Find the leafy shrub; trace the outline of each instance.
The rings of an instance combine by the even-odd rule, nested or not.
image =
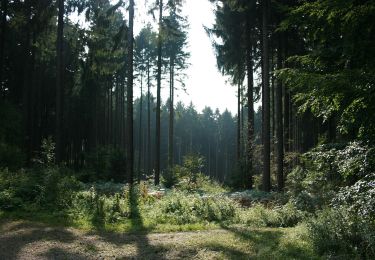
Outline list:
[[[340,209],[326,209],[320,212],[317,217],[309,221],[308,224],[309,234],[318,253],[328,256],[334,256],[346,259],[360,258],[365,259],[373,259],[375,256],[375,223],[364,219],[356,215],[350,214],[349,210],[342,206]]]
[[[238,202],[243,206],[248,207],[254,204],[282,204],[286,203],[286,197],[279,193],[271,192],[266,192],[259,190],[247,190],[243,191],[240,191],[228,193],[227,195],[234,200]]]
[[[49,136],[49,137],[42,140],[41,149],[41,150],[33,160],[33,161],[37,166],[44,167],[52,167],[55,162],[55,144],[53,141],[51,136]]]
[[[49,168],[44,168],[36,173],[41,177],[41,180],[37,186],[40,191],[34,201],[39,204],[40,207],[47,208],[63,209],[70,206],[74,197],[75,193],[82,189],[83,185],[72,175],[64,174],[62,168],[53,167]]]
[[[343,144],[332,144],[322,145],[303,155],[303,159],[306,169],[310,170],[323,172],[328,180],[332,182],[337,182],[338,185],[350,185],[368,173],[375,171],[375,149],[363,143],[357,142],[352,142],[345,145]]]
[[[177,165],[172,168],[173,169],[169,168],[167,170],[163,171],[162,178],[162,184],[167,188],[171,188],[178,184],[179,180],[179,174],[182,170],[181,171],[180,166]]]
[[[72,202],[68,210],[72,212],[74,216],[78,217],[79,216],[84,217],[87,219],[91,220],[95,227],[101,227],[107,223],[114,223],[119,222],[124,219],[130,217],[130,212],[129,201],[127,197],[124,193],[117,193],[110,195],[101,194],[96,191],[94,187],[89,188],[91,189],[78,192],[74,195]]]
[[[290,197],[292,202],[300,209],[308,211],[314,211],[329,203],[335,193],[336,186],[328,180],[328,179],[324,171],[311,171],[304,169],[300,167],[297,167],[288,175],[287,180],[287,192]]]
[[[277,216],[277,221],[278,221],[275,226],[282,227],[291,227],[295,226],[299,223],[306,219],[307,219],[308,215],[307,213],[298,209],[294,204],[290,202],[280,207],[277,207],[273,210],[276,212]]]
[[[2,169],[0,172],[0,194],[1,192],[0,198],[3,202],[0,206],[0,208],[10,210],[21,208],[25,205],[30,203],[34,203],[36,198],[41,191],[40,187],[41,180],[35,172],[31,171],[19,170],[11,173],[8,169]]]
[[[210,197],[202,197],[198,195],[190,195],[180,192],[174,192],[166,196],[151,206],[153,210],[147,210],[147,214],[148,218],[152,219],[157,223],[182,224],[189,224],[207,221],[207,222],[216,221],[216,222],[232,220],[236,215],[238,208],[237,204],[228,198],[222,197],[218,199]]]
[[[250,208],[241,212],[240,217],[240,223],[256,227],[262,227],[275,226],[278,221],[277,218],[277,213],[271,209],[269,209],[260,204],[256,204]]]
[[[87,180],[94,181],[99,181],[97,180],[106,181],[114,181],[119,182],[124,181],[126,174],[126,164],[125,153],[123,150],[111,147],[112,146],[106,146],[104,147],[99,147],[96,151],[92,153],[87,156],[88,171],[86,172],[86,176],[84,176]],[[90,174],[94,174],[94,176],[90,176]]]
[[[322,206],[329,204],[341,187],[345,187],[353,184],[367,174],[374,172],[375,162],[375,154],[374,149],[366,145],[357,142],[353,142],[346,145],[338,144],[322,145],[303,155],[302,157],[303,165],[294,169],[287,177],[287,190],[293,202],[301,209],[311,211],[322,208]]]
[[[179,175],[183,178],[185,178],[185,181],[188,187],[190,186],[191,190],[196,188],[198,175],[202,173],[201,172],[204,166],[204,157],[197,155],[194,154],[190,155],[184,156],[183,161],[183,166],[178,169],[180,170]]]
[[[335,197],[332,202],[332,206],[337,209],[344,207],[352,214],[357,215],[363,219],[371,220],[375,220],[375,174],[372,173],[367,175],[361,179],[351,186],[341,188]]]
[[[295,226],[299,223],[306,218],[306,213],[297,209],[292,203],[287,203],[287,204],[273,208],[268,208],[261,204],[257,204],[247,209],[242,211],[240,215],[240,223],[252,226],[259,227],[291,227]]]

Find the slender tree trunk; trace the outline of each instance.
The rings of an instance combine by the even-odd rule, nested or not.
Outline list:
[[[244,100],[243,95],[243,89],[241,92],[241,158],[244,159],[245,159],[245,155],[244,154],[246,150],[245,139],[245,119],[244,121],[245,116],[243,115],[245,115],[244,110],[245,112],[245,108],[243,100]]]
[[[283,129],[282,106],[282,84],[280,79],[277,80],[275,105],[276,113],[276,145],[277,150],[276,152],[277,156],[276,161],[277,171],[277,175],[278,191],[282,191],[284,187],[283,165],[284,157],[284,152],[283,147],[284,149],[283,136]],[[282,70],[282,51],[281,36],[279,36],[279,41],[277,53],[277,68]]]
[[[56,163],[60,163],[62,159],[63,146],[62,141],[62,128],[63,124],[62,122],[63,118],[62,113],[62,96],[64,92],[63,81],[63,75],[64,71],[63,62],[63,44],[64,22],[64,0],[58,0],[58,17],[57,40],[57,59],[56,94],[56,127],[55,131],[56,137]]]
[[[284,140],[285,152],[289,152],[290,150],[289,144],[290,134],[289,117],[290,113],[289,104],[289,94],[287,89],[285,85],[284,86],[284,92],[283,90],[284,96]]]
[[[252,189],[253,185],[253,160],[254,138],[254,111],[253,90],[254,86],[253,79],[253,61],[252,48],[252,44],[249,39],[247,54],[247,81],[248,89],[247,93],[248,111],[248,132],[247,149],[248,173],[247,188]]]
[[[37,76],[35,72],[36,54],[36,48],[34,47],[36,43],[36,36],[35,32],[33,32],[32,37],[31,56],[30,65],[30,69],[28,75],[28,83],[30,88],[29,95],[29,127],[28,125],[29,131],[30,141],[29,146],[29,150],[33,152],[36,150],[36,141],[37,125],[36,123],[38,119],[37,120],[36,107],[37,106],[36,99],[37,89],[36,78]]]
[[[268,13],[269,7],[268,0],[263,0],[262,12],[263,20],[262,24],[263,44],[262,56],[263,62],[263,67],[262,71],[263,79],[263,100],[264,102],[262,106],[264,111],[263,132],[263,143],[264,147],[263,152],[263,159],[264,163],[263,170],[263,189],[268,192],[271,188],[270,173],[270,98],[269,75],[269,61],[268,38]]]
[[[150,175],[151,175],[151,105],[150,100],[151,96],[150,87],[151,87],[150,80],[150,66],[149,61],[148,59],[147,68],[147,86],[148,90],[147,99],[147,112],[148,110],[147,119],[147,154],[148,152],[147,159],[147,174]]]
[[[169,110],[170,114],[169,119],[169,128],[168,157],[168,164],[170,171],[173,167],[174,161],[174,144],[173,140],[174,136],[174,60],[172,56],[170,59],[170,91]]]
[[[241,93],[241,85],[242,84],[238,83],[238,98],[237,103],[238,108],[237,115],[237,160],[239,167],[241,164],[240,160],[241,158]]]
[[[133,34],[134,12],[134,0],[130,0],[129,9],[129,20],[128,43],[128,68],[127,91],[127,145],[126,149],[127,153],[127,165],[128,181],[130,185],[133,185],[134,162],[133,129],[133,58]]]
[[[208,174],[211,178],[212,177],[211,174],[211,141],[209,141],[208,146]]]
[[[8,0],[1,0],[1,6],[2,14],[0,20],[1,18],[1,24],[0,51],[0,89],[3,88],[3,81],[4,65],[5,61],[4,63],[5,58],[4,57],[5,43],[7,22],[6,20],[7,12]]]
[[[160,181],[160,143],[161,133],[160,128],[161,104],[161,82],[162,50],[162,28],[163,6],[163,1],[159,0],[159,27],[157,52],[158,56],[157,65],[158,66],[157,71],[157,96],[156,119],[156,147],[155,158],[155,185],[159,185]]]
[[[110,108],[109,117],[109,126],[110,132],[109,130],[110,139],[109,137],[110,143],[113,147],[114,145],[114,136],[115,136],[113,132],[114,127],[113,122],[114,122],[113,117],[113,93],[112,89],[113,85],[112,85],[114,81],[112,81],[110,87],[110,95],[109,110]]]
[[[138,162],[138,174],[137,179],[138,183],[140,183],[141,175],[141,163],[142,145],[142,124],[143,106],[143,72],[141,72],[141,85],[140,92],[141,90],[140,103],[140,110],[139,135],[139,143]]]

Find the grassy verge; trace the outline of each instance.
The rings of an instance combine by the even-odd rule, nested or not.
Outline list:
[[[86,216],[78,216],[74,214],[64,213],[56,213],[44,211],[37,211],[33,212],[29,211],[16,211],[8,212],[0,211],[0,222],[5,222],[15,220],[23,220],[41,223],[57,227],[71,227],[86,231],[92,231],[115,232],[119,233],[126,232],[136,232],[159,233],[174,232],[197,231],[217,229],[220,228],[220,224],[207,222],[208,223],[203,223],[173,224],[164,223],[162,224],[156,224],[152,221],[136,219],[126,219],[113,223],[96,223],[90,218]]]
[[[270,259],[321,259],[314,251],[311,243],[307,235],[306,227],[302,225],[292,228],[253,228],[242,225],[223,226],[219,229],[214,229],[196,232],[182,232],[161,234],[144,232],[121,233],[97,231],[84,232],[70,229],[66,230],[50,228],[46,229],[46,225],[41,225],[34,222],[21,223],[19,222],[5,221],[1,229],[5,236],[0,235],[0,239],[6,246],[9,242],[9,247],[3,248],[12,248],[10,244],[16,243],[17,247],[12,249],[17,251],[19,255],[32,255],[34,252],[27,249],[23,243],[25,239],[31,243],[38,244],[39,254],[43,251],[49,252],[54,251],[54,258],[57,253],[63,256],[78,256],[82,258],[97,257],[99,253],[103,257],[110,257],[142,259]],[[57,248],[54,242],[60,240],[66,241]],[[3,254],[10,256],[13,252],[0,252],[0,259]]]

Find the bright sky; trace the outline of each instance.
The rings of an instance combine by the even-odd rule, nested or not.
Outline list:
[[[198,111],[203,110],[205,106],[210,106],[214,111],[217,107],[222,113],[226,108],[235,114],[237,110],[236,88],[227,83],[226,77],[222,76],[218,70],[216,64],[216,58],[209,38],[204,30],[203,26],[211,27],[214,22],[214,15],[213,10],[214,6],[207,0],[186,0],[183,11],[187,17],[190,25],[188,38],[189,44],[188,49],[191,55],[189,63],[192,64],[186,72],[187,76],[185,83],[187,91],[176,91],[176,100],[181,101],[187,105],[192,101]],[[136,11],[135,32],[136,33],[148,22],[144,20],[145,14],[145,0],[136,0]],[[163,102],[168,98],[169,92],[167,85],[163,84],[162,95]]]
[[[191,55],[190,61],[191,67],[186,71],[187,77],[185,83],[187,92],[176,90],[176,101],[181,101],[187,105],[192,101],[198,111],[202,111],[205,106],[210,106],[214,111],[217,107],[222,113],[226,108],[234,114],[237,110],[236,87],[232,86],[226,82],[227,78],[221,75],[216,66],[216,58],[212,49],[211,42],[204,29],[203,26],[211,27],[214,22],[214,15],[213,10],[214,6],[207,0],[186,0],[184,6],[183,14],[187,15],[190,26],[188,38],[189,44],[188,49]],[[136,5],[135,24],[135,34],[138,34],[142,27],[148,22],[152,22],[152,17],[147,12],[146,2],[150,3],[156,0],[135,0]],[[162,86],[162,98],[164,102],[167,100],[169,93],[167,82],[164,82]],[[139,89],[134,89],[135,95],[139,96],[140,92]],[[115,4],[117,0],[112,0]]]
[[[214,21],[213,5],[207,0],[187,0],[184,8],[190,24],[189,37],[189,49],[191,53],[191,66],[187,72],[188,78],[186,83],[188,95],[184,94],[180,95],[181,100],[186,103],[192,101],[196,107],[200,112],[205,106],[209,106],[214,109],[219,108],[222,113],[227,108],[234,114],[237,110],[236,88],[226,83],[226,78],[221,75],[216,66],[216,58],[209,38],[204,30],[203,25],[211,27]]]

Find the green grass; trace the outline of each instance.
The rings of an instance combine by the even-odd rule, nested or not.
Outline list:
[[[123,232],[142,232],[155,233],[178,232],[193,231],[208,230],[220,228],[220,225],[216,223],[203,223],[181,224],[182,225],[163,223],[165,224],[155,224],[155,222],[151,220],[124,219],[114,223],[101,223],[100,225],[93,223],[92,219],[86,216],[78,216],[71,214],[52,213],[47,211],[38,211],[34,212],[22,211],[16,211],[8,212],[0,211],[0,221],[2,222],[12,220],[24,220],[43,223],[51,226],[68,227],[72,227],[86,231],[98,231],[122,233]]]
[[[227,227],[224,229],[230,232],[226,233],[220,233],[215,236],[202,236],[201,239],[192,242],[186,247],[197,248],[196,251],[203,250],[220,252],[217,258],[232,259],[316,259],[320,259],[314,252],[311,245],[305,235],[306,233],[305,227],[301,226],[299,227],[283,229],[281,228],[258,228],[240,227],[236,227]]]
[[[105,246],[121,248],[130,243],[135,242],[136,251],[140,254],[135,258],[144,259],[157,259],[165,256],[174,259],[270,259],[322,259],[315,253],[307,234],[307,229],[303,224],[293,228],[253,228],[243,225],[235,225],[223,226],[223,224],[220,228],[197,232],[175,233],[171,233],[166,236],[162,234],[150,234],[145,230],[133,231],[133,236],[123,236],[123,231],[120,236],[116,235],[108,229],[104,231],[89,232],[90,236],[95,233],[99,240],[104,240],[108,242]],[[87,254],[95,256],[100,253],[108,249],[92,240],[90,244],[84,243],[79,245]],[[182,225],[177,227],[168,226],[168,231],[185,231],[186,226]],[[82,241],[82,235],[87,234],[88,233],[74,233],[75,238],[71,242],[78,241]],[[39,226],[29,222],[28,225],[35,229]],[[111,256],[116,256],[117,252],[111,252]],[[118,229],[117,231],[124,229],[128,229],[125,226]],[[50,239],[56,239],[52,234]],[[44,228],[45,224],[38,227]]]

